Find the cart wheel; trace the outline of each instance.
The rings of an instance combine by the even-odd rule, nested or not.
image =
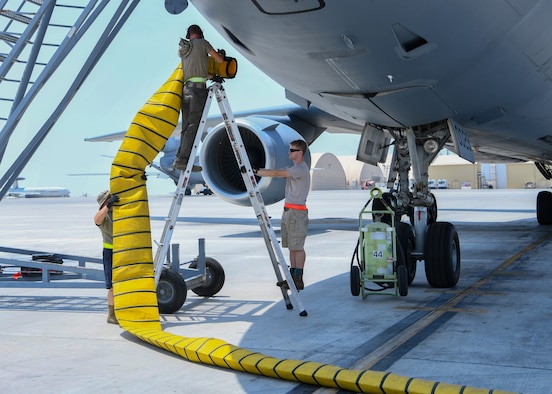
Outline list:
[[[350,277],[350,284],[351,294],[354,296],[359,296],[360,292],[360,270],[358,266],[354,265],[351,266]]]
[[[203,286],[197,287],[191,290],[196,294],[200,296],[212,296],[218,293],[222,288],[224,284],[225,280],[225,273],[222,266],[219,262],[212,258],[206,256],[205,261],[206,279]],[[193,260],[195,261],[190,264],[190,268],[197,268],[197,260]]]
[[[180,274],[169,269],[163,269],[157,287],[157,299],[160,313],[165,314],[170,314],[179,310],[183,305],[186,299],[187,289],[185,281]]]
[[[408,271],[406,266],[404,265],[399,265],[397,275],[399,295],[404,297],[408,295]]]
[[[401,243],[397,243],[396,248],[397,253],[396,270],[395,272],[396,276],[396,286],[398,286],[399,294],[402,296],[406,296],[408,293],[408,287],[409,283],[408,279],[409,275],[408,273],[408,269],[406,265],[405,256]]]

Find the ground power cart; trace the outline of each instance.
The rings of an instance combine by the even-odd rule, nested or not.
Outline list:
[[[370,190],[370,198],[359,214],[359,238],[351,261],[350,276],[350,285],[352,296],[362,295],[363,299],[370,293],[406,296],[408,292],[408,273],[405,261],[405,257],[400,245],[397,241],[397,236],[395,224],[395,215],[393,211],[382,197],[382,191],[377,188]],[[384,216],[390,220],[381,221]],[[371,209],[366,208],[372,202]]]

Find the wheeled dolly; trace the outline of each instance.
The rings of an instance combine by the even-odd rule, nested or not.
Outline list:
[[[216,260],[210,257],[205,257],[204,239],[199,239],[199,256],[188,262],[180,263],[179,258],[179,244],[172,244],[172,261],[168,261],[163,267],[157,287],[157,298],[160,313],[169,314],[176,312],[183,306],[187,296],[187,290],[191,290],[199,296],[208,297],[215,295],[222,289],[225,281],[225,274],[222,265]]]
[[[363,300],[370,293],[406,296],[408,292],[408,273],[403,252],[400,245],[397,241],[397,235],[395,225],[395,216],[393,211],[382,197],[382,190],[375,188],[370,191],[370,198],[359,214],[359,239],[351,261],[350,274],[350,286],[352,295],[357,296],[362,293]],[[368,282],[373,282],[377,287],[367,287]],[[371,210],[366,209],[370,202],[372,202]],[[389,220],[381,221],[385,215]]]

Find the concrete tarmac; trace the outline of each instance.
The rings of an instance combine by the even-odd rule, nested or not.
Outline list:
[[[182,262],[197,256],[198,238],[205,238],[207,255],[222,263],[227,278],[224,287],[215,297],[202,298],[190,291],[182,309],[173,315],[162,315],[163,330],[187,337],[214,337],[269,356],[327,363],[346,368],[388,371],[405,376],[462,385],[535,394],[552,392],[552,324],[552,269],[550,264],[552,227],[538,225],[535,216],[536,190],[436,190],[440,220],[454,223],[459,234],[462,256],[462,273],[457,287],[450,289],[433,289],[426,282],[423,262],[419,263],[416,277],[406,297],[370,295],[365,299],[350,294],[350,266],[359,231],[358,214],[370,196],[367,191],[311,191],[308,201],[311,222],[306,247],[305,290],[299,293],[309,316],[300,318],[298,309],[286,309],[252,208],[229,205],[214,196],[186,196],[172,241],[180,244]],[[3,393],[307,393],[336,391],[190,362],[134,338],[116,325],[107,324],[106,289],[96,288],[44,288],[8,287],[0,285],[0,363]],[[0,246],[101,258],[100,232],[91,221],[97,207],[95,196],[40,199],[5,199],[0,202]],[[164,196],[151,196],[152,239],[159,239],[172,198]],[[278,231],[282,202],[267,208]]]

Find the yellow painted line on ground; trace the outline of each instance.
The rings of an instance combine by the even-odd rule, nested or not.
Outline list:
[[[435,308],[428,308],[431,312],[406,329],[366,356],[353,365],[353,369],[367,369],[371,368],[392,352],[402,346],[409,340],[426,328],[446,313],[452,311],[466,311],[462,308],[454,307],[461,302],[467,297],[475,293],[484,293],[486,292],[478,290],[495,276],[502,274],[504,270],[521,257],[533,249],[552,237],[552,231],[542,237],[513,255],[502,263],[490,273],[469,287],[461,291],[450,299],[440,306]],[[425,309],[423,307],[414,309]]]

